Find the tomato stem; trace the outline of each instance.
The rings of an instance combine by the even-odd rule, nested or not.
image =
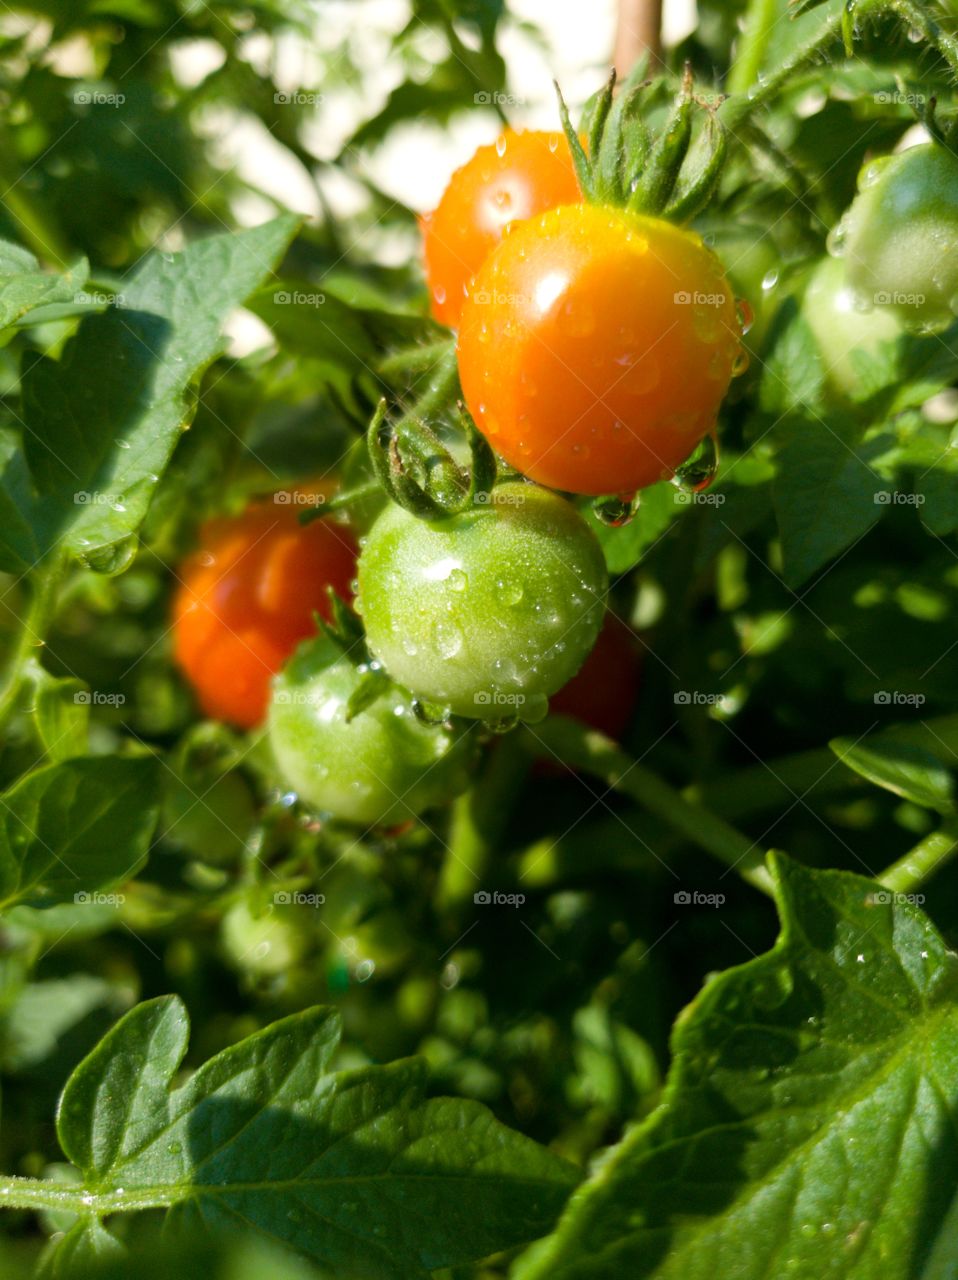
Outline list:
[[[773,30],[779,19],[779,0],[751,0],[744,19],[744,25],[734,60],[730,68],[727,81],[728,92],[734,94],[746,93],[759,79]]]
[[[660,818],[696,845],[717,858],[754,887],[767,894],[772,893],[772,882],[764,863],[764,849],[710,811],[687,799],[663,779],[640,764],[609,739],[566,717],[554,716],[539,726],[524,729],[545,753],[574,769],[592,773]]]
[[[958,853],[958,819],[952,818],[947,820],[936,830],[925,837],[905,855],[885,870],[878,879],[884,887],[896,893],[911,893],[936,873]]]
[[[25,584],[29,595],[29,602],[25,611],[17,617],[19,632],[7,661],[5,671],[0,682],[0,726],[6,723],[15,706],[22,685],[27,664],[42,650],[53,610],[60,579],[60,562],[53,562],[35,566]]]
[[[483,774],[477,783],[454,802],[449,843],[436,892],[436,906],[442,912],[455,912],[479,890],[487,887],[484,882],[492,855],[500,843],[526,779],[531,761],[527,741],[520,732],[516,731],[499,739],[491,752]]]
[[[919,32],[926,41],[934,46],[946,60],[954,72],[958,75],[958,35],[953,31],[948,31],[937,19],[932,11],[932,7],[916,3],[911,0],[890,0],[885,6],[894,12],[913,30]]]

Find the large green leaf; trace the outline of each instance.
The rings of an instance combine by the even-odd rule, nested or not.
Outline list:
[[[151,758],[85,757],[51,765],[29,774],[0,796],[0,910],[22,902],[37,905],[72,900],[85,901],[94,891],[129,878],[144,862],[158,815],[157,764]]]
[[[272,269],[295,230],[298,220],[287,215],[252,230],[209,237],[176,254],[151,253],[118,293],[117,302],[104,313],[86,317],[59,360],[39,358],[23,373],[23,452],[12,450],[0,486],[0,567],[20,572],[57,545],[95,568],[110,570],[123,562],[123,547],[144,517],[156,483],[193,411],[189,388],[220,350],[222,323]]]
[[[783,929],[773,951],[711,980],[677,1022],[673,1035],[674,1063],[661,1107],[622,1142],[572,1198],[555,1234],[530,1252],[519,1269],[520,1280],[706,1280],[828,1277],[833,1280],[914,1280],[942,1238],[958,1185],[958,1007],[958,960],[920,910],[857,875],[809,869],[780,857],[772,862]]]
[[[484,1106],[470,1101],[424,1097],[425,1065],[416,1059],[331,1074],[329,1067],[340,1037],[340,1018],[333,1009],[314,1008],[277,1022],[211,1059],[180,1087],[170,1090],[188,1043],[188,1018],[177,997],[163,997],[139,1005],[115,1026],[70,1077],[61,1100],[57,1126],[62,1148],[83,1174],[88,1211],[173,1205],[176,1226],[249,1227],[285,1242],[351,1280],[413,1280],[438,1267],[456,1265],[537,1236],[548,1229],[578,1177],[574,1168],[528,1139],[503,1127]]]

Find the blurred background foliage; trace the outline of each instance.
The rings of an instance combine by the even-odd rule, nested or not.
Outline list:
[[[605,78],[612,36],[612,5],[507,5],[504,0],[261,0],[38,0],[6,7],[0,21],[0,232],[52,262],[90,258],[93,287],[107,295],[142,254],[294,208],[306,217],[277,287],[324,296],[322,306],[284,306],[271,285],[233,320],[228,350],[205,379],[196,417],[157,493],[134,567],[117,579],[77,573],[60,607],[46,665],[126,701],[93,711],[96,750],[137,738],[162,750],[169,765],[168,815],[145,873],[128,888],[124,910],[16,909],[0,933],[0,1057],[4,1096],[0,1159],[5,1170],[38,1175],[57,1152],[50,1117],[67,1072],[119,1012],[138,999],[175,989],[192,1010],[194,1062],[285,1013],[315,1002],[338,1004],[346,1020],[342,1065],[423,1052],[434,1069],[434,1088],[483,1099],[509,1124],[582,1160],[656,1103],[672,1020],[709,974],[764,950],[776,932],[771,905],[627,799],[586,777],[535,771],[498,844],[488,886],[527,893],[525,909],[478,912],[441,894],[450,818],[440,814],[412,830],[365,838],[313,819],[276,786],[261,755],[223,729],[202,724],[169,661],[168,604],[175,563],[194,543],[198,521],[290,480],[335,469],[381,394],[406,394],[378,371],[390,351],[441,336],[429,318],[418,258],[416,217],[436,200],[450,170],[509,120],[554,127],[549,68],[579,105]],[[909,61],[906,37],[881,26],[863,34],[870,61],[816,65],[734,142],[720,197],[701,225],[758,311],[751,370],[725,411],[722,505],[680,508],[654,491],[629,529],[601,532],[617,572],[613,597],[646,646],[642,700],[625,746],[679,788],[689,788],[763,844],[815,864],[878,872],[933,826],[934,813],[893,790],[871,787],[830,753],[827,743],[910,721],[918,746],[953,767],[958,735],[958,505],[924,467],[929,509],[867,510],[839,531],[789,527],[819,410],[854,444],[886,433],[897,477],[922,473],[916,439],[949,443],[958,409],[947,397],[956,372],[954,333],[909,341],[863,403],[819,405],[812,340],[797,318],[800,281],[853,192],[860,161],[895,145],[915,123],[909,108],[875,103]],[[689,58],[703,84],[722,85],[736,49],[745,0],[701,0],[678,15],[666,56],[672,70]],[[0,353],[0,412],[11,426],[21,362],[61,348],[74,322],[52,320],[19,332]],[[783,0],[766,64],[770,68],[822,18],[818,9],[791,23]],[[947,872],[929,890],[930,913],[953,936],[958,879]],[[326,896],[324,907],[269,908],[277,882],[315,887]],[[0,752],[0,781],[16,777],[36,749],[25,727]],[[932,365],[906,420],[891,402],[903,372]],[[674,893],[686,887],[726,895],[722,911],[676,906]],[[875,705],[875,690],[921,690],[922,707]],[[677,689],[724,694],[723,706],[675,705]],[[928,55],[922,84],[947,87],[945,69]],[[231,1280],[254,1274],[247,1261],[216,1263]],[[33,1248],[33,1219],[19,1215],[12,1233]]]

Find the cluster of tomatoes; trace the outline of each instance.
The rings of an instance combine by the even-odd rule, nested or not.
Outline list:
[[[626,504],[641,487],[673,477],[712,431],[730,380],[745,367],[742,314],[720,260],[698,235],[666,220],[584,200],[569,145],[562,134],[507,132],[456,172],[436,211],[423,220],[426,273],[434,318],[456,330],[460,382],[473,421],[508,471],[467,509],[432,519],[390,501],[360,538],[334,518],[301,525],[298,503],[262,503],[207,528],[201,549],[186,565],[176,603],[176,655],[208,714],[248,728],[266,721],[273,756],[284,781],[314,808],[361,825],[393,825],[447,799],[465,785],[476,745],[475,723],[497,728],[540,719],[553,704],[610,733],[621,733],[635,694],[635,657],[628,630],[606,613],[607,574],[602,550],[574,501],[576,495],[619,497]],[[923,318],[932,323],[954,314],[958,280],[954,240],[919,249],[908,225],[956,200],[958,159],[936,143],[872,167],[837,239],[849,267],[829,259],[809,289],[836,293],[829,272],[842,272],[841,289],[923,296]],[[330,619],[329,587],[363,619],[352,640],[330,628],[315,636],[314,614]],[[868,323],[898,325],[890,309]],[[819,328],[829,319],[823,304],[816,309]]]

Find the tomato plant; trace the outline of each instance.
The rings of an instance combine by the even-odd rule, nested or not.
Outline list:
[[[573,203],[581,198],[571,155],[563,134],[538,131],[506,131],[492,144],[479,148],[469,161],[454,173],[435,211],[423,218],[423,252],[432,313],[439,322],[457,327],[472,280],[488,256],[513,224],[564,204]]]
[[[356,548],[349,531],[330,521],[302,527],[297,520],[299,507],[273,502],[252,505],[239,516],[212,520],[200,533],[200,548],[189,557],[180,570],[180,585],[173,605],[175,658],[192,684],[205,713],[247,728],[258,724],[267,712],[269,681],[301,639],[312,633],[314,611],[329,617],[328,589],[347,597],[355,566]],[[297,495],[286,490],[276,497],[288,499]]]
[[[3,1280],[623,1280],[940,1280],[955,1273],[958,885],[958,37],[955,0],[606,0],[587,6],[490,0],[329,3],[299,0],[9,0],[0,27],[0,1263]]]

